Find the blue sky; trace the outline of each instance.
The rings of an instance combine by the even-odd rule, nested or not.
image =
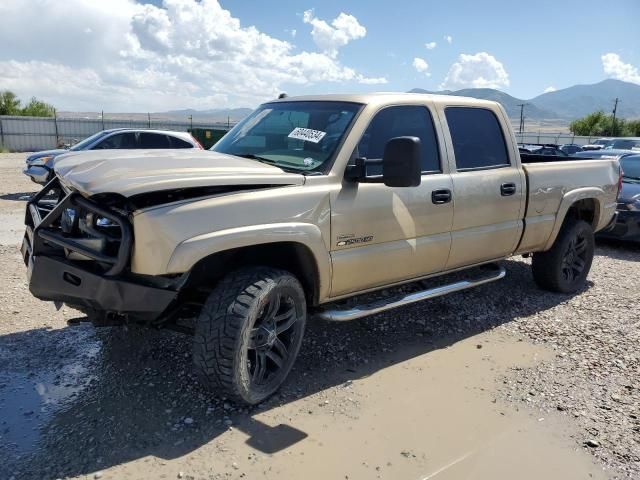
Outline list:
[[[640,66],[640,0],[613,0],[609,2],[590,0],[566,0],[521,2],[500,0],[394,1],[348,1],[325,0],[320,3],[302,4],[298,1],[280,0],[276,9],[257,8],[244,1],[221,2],[244,22],[249,23],[274,36],[280,36],[288,29],[297,28],[295,44],[301,48],[312,48],[313,42],[301,19],[304,9],[313,8],[318,18],[333,19],[341,10],[354,16],[368,29],[366,37],[351,43],[341,50],[341,60],[370,76],[387,76],[389,89],[405,91],[415,87],[437,90],[450,66],[461,53],[489,52],[504,65],[510,80],[510,87],[501,89],[519,98],[531,98],[542,93],[546,87],[564,88],[576,84],[593,83],[606,79],[600,56],[607,52],[618,53],[626,63]],[[430,67],[431,77],[419,74],[412,66],[413,57],[425,58]],[[427,50],[424,45],[433,41],[438,45],[432,50]],[[450,45],[443,39],[447,34],[453,38]]]
[[[558,89],[581,83],[594,83],[610,77],[640,84],[640,0],[519,2],[498,0],[470,1],[335,1],[280,0],[276,2],[252,2],[236,0],[108,0],[1,0],[0,13],[4,25],[0,32],[0,89],[12,89],[25,99],[34,95],[57,105],[61,110],[160,111],[167,109],[254,106],[284,90],[290,94],[365,91],[404,91],[417,87],[433,90],[484,86],[498,88],[520,98],[532,98],[549,88]]]

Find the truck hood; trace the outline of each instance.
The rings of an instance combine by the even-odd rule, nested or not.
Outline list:
[[[303,175],[285,172],[279,168],[252,160],[210,151],[185,149],[181,150],[103,150],[70,152],[57,158],[54,169],[61,181],[68,186],[88,196],[103,193],[117,193],[127,197],[149,192],[207,186],[258,185],[302,185],[305,181]]]

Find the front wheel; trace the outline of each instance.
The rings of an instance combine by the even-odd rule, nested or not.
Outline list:
[[[535,281],[541,288],[552,291],[564,293],[572,293],[580,289],[584,284],[592,263],[595,249],[594,234],[591,225],[582,220],[568,220],[562,227],[551,249],[545,252],[534,253],[532,260],[532,271]]]
[[[196,372],[206,387],[224,394],[237,402],[248,404],[257,404],[276,392],[288,375],[299,351],[306,323],[306,303],[303,289],[299,281],[290,272],[264,267],[255,267],[240,270],[227,275],[214,289],[207,299],[196,323],[193,350],[193,359]]]

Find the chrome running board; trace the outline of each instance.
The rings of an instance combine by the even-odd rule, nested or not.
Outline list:
[[[434,298],[488,283],[501,279],[506,275],[505,267],[493,264],[491,272],[474,279],[461,280],[450,284],[432,288],[404,295],[388,298],[370,303],[355,306],[343,309],[329,307],[319,311],[316,314],[319,318],[330,321],[345,321],[357,319],[421,301]]]

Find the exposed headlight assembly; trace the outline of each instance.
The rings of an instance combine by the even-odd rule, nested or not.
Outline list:
[[[45,156],[36,159],[28,163],[32,166],[45,166],[55,157],[53,156]]]

